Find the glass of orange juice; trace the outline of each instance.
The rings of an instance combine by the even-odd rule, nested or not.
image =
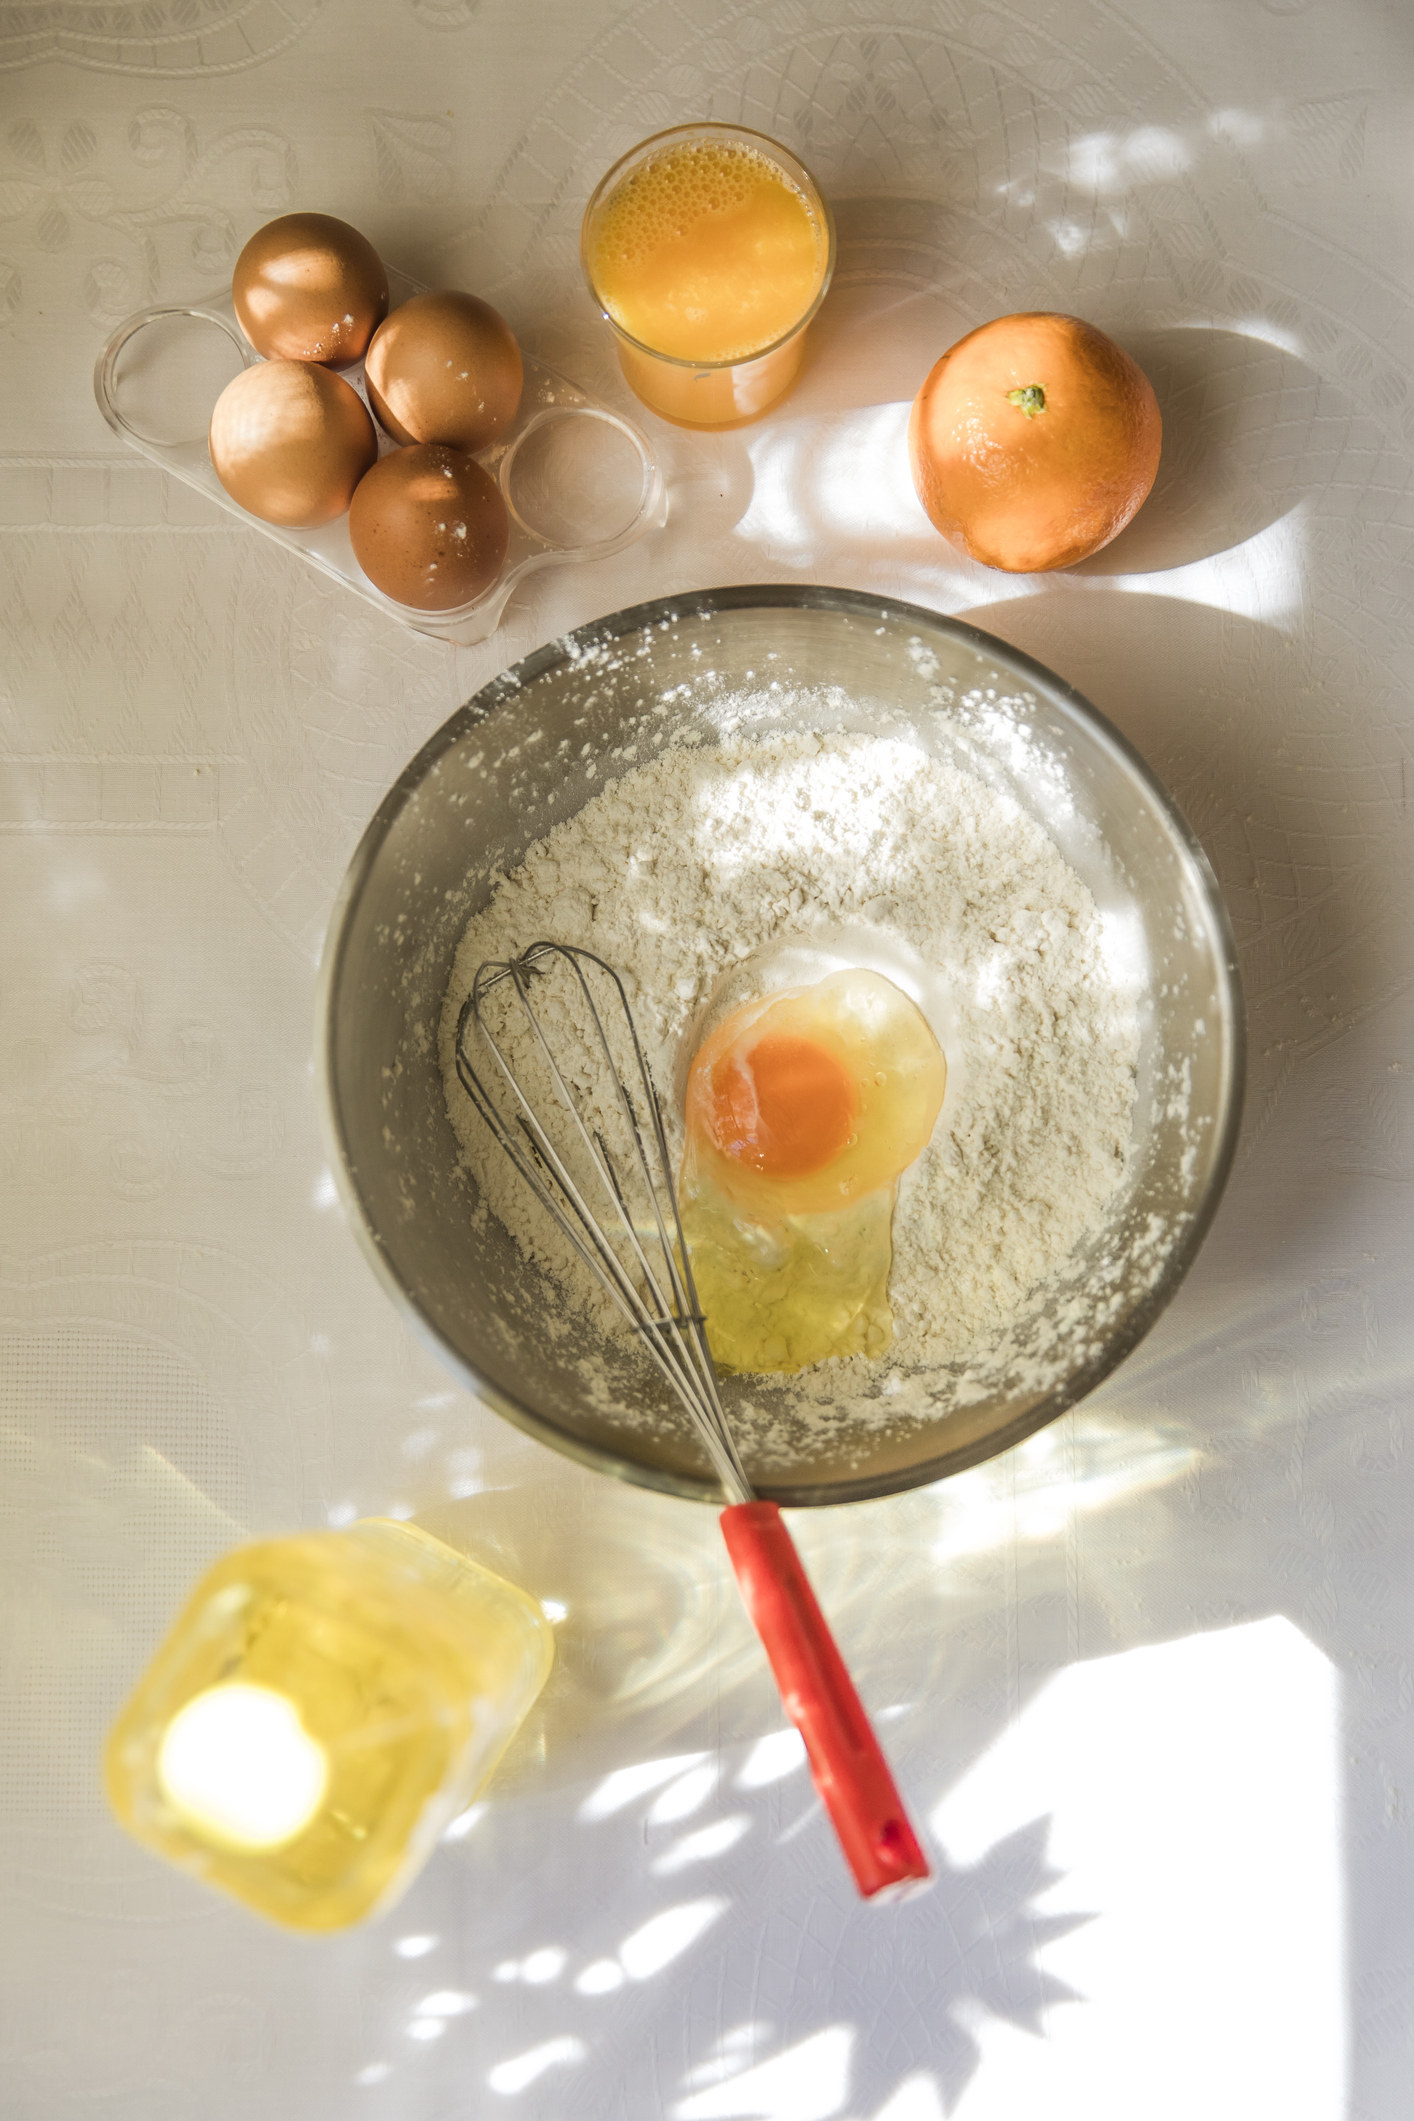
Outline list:
[[[807,328],[828,288],[835,260],[835,231],[829,209],[804,164],[767,136],[745,128],[706,122],[671,128],[642,142],[608,170],[589,201],[581,228],[581,260],[590,291],[616,334],[622,372],[639,398],[660,415],[686,426],[717,428],[755,419],[786,393],[799,371]]]

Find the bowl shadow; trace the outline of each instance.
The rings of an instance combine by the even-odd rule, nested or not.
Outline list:
[[[1249,1085],[1238,1174],[1267,1129],[1297,1062],[1345,1033],[1389,999],[1398,977],[1398,942],[1411,880],[1399,778],[1356,724],[1333,741],[1339,694],[1359,682],[1346,638],[1323,656],[1313,642],[1252,619],[1187,600],[1139,593],[1079,594],[1058,584],[1035,594],[986,606],[965,616],[1063,673],[1119,727],[1152,766],[1205,846],[1235,926],[1249,1027]],[[1291,1240],[1295,1227],[1331,1218],[1357,1176],[1329,1168],[1308,1171],[1290,1191],[1290,1219],[1250,1232],[1244,1273],[1259,1271],[1258,1252]],[[1235,1215],[1236,1175],[1222,1221]]]

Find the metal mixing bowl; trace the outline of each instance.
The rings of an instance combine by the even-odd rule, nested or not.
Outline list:
[[[437,1022],[464,924],[528,848],[627,768],[612,752],[632,737],[638,761],[684,732],[715,741],[714,703],[769,676],[781,685],[744,733],[808,726],[809,709],[790,688],[837,686],[845,702],[830,725],[868,731],[891,718],[927,749],[1006,786],[1047,829],[1088,886],[1132,976],[1140,1036],[1132,1166],[1105,1222],[1038,1298],[1019,1340],[1034,1354],[984,1393],[954,1375],[925,1377],[923,1417],[810,1426],[789,1461],[758,1473],[760,1492],[790,1505],[840,1502],[926,1483],[1009,1447],[1076,1402],[1132,1349],[1176,1291],[1204,1235],[1230,1168],[1240,1113],[1245,1038],[1231,932],[1212,872],[1194,837],[1136,753],[1092,707],[1046,669],[977,629],[889,599],[822,587],[750,587],[715,590],[635,607],[547,645],[486,687],[427,743],[384,799],[354,858],[330,927],[322,984],[322,1056],[335,1166],[355,1229],[393,1300],[467,1384],[526,1431],[597,1468],[680,1495],[718,1499],[700,1452],[677,1418],[651,1409],[652,1374],[629,1367],[614,1380],[623,1414],[593,1402],[563,1341],[544,1330],[558,1297],[491,1216],[475,1217],[476,1191],[450,1125],[438,1061]],[[727,1380],[756,1404],[788,1406],[791,1381]]]

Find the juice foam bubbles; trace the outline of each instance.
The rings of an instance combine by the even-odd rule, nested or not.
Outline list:
[[[589,236],[586,257],[594,287],[612,320],[641,344],[681,360],[710,364],[750,360],[790,333],[811,308],[822,283],[828,256],[827,235],[806,196],[773,161],[744,143],[695,140],[668,147],[631,171],[601,206]]]

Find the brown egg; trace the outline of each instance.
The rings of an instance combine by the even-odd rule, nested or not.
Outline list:
[[[398,307],[379,328],[368,351],[365,370],[370,402],[386,431],[401,443],[439,442],[471,453],[486,447],[514,418],[523,388],[523,362],[518,345],[503,317],[487,303],[469,294],[447,291],[417,295]]]
[[[209,432],[210,457],[219,480],[234,500],[261,520],[288,527],[315,527],[346,511],[359,482],[377,459],[377,435],[366,406],[347,382],[317,364],[272,359],[245,369],[223,390],[213,410]]]
[[[242,249],[234,271],[232,293],[238,321],[254,349],[268,356],[343,366],[361,357],[388,310],[388,278],[379,256],[365,237],[342,220],[318,213],[294,213],[265,224]]]
[[[382,458],[359,484],[350,507],[349,529],[355,557],[373,584],[396,601],[426,611],[447,611],[472,600],[493,584],[505,560],[510,522],[500,491],[489,473],[469,455],[442,445],[426,444],[398,450]]]

